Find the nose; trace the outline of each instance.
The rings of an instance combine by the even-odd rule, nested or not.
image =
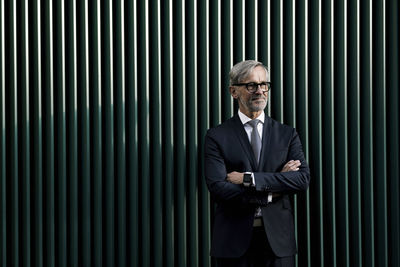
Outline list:
[[[258,84],[257,87],[257,89],[255,93],[257,94],[261,94],[262,95],[264,93],[262,89],[261,88],[261,84]]]

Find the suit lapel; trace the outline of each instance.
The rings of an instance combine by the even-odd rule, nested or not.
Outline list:
[[[259,165],[257,170],[259,171],[263,170],[266,160],[270,152],[270,146],[272,122],[270,118],[266,115],[265,114],[265,118],[263,128],[262,148],[261,148]]]
[[[251,166],[253,170],[256,170],[257,165],[256,161],[250,142],[249,142],[247,134],[241,121],[238,115],[236,114],[233,118],[233,123],[234,131],[236,134],[242,147],[246,154],[248,159],[250,160]]]

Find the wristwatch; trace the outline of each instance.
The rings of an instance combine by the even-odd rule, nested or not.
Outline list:
[[[253,183],[252,172],[245,172],[244,175],[243,180],[243,184],[246,188],[247,187],[253,186]]]

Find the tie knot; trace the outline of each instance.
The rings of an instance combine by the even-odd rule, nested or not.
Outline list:
[[[258,124],[260,121],[261,120],[255,119],[252,120],[247,123],[254,128],[256,128]]]

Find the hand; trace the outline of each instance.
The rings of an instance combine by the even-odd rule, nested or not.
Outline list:
[[[234,184],[241,184],[243,183],[243,179],[244,175],[245,174],[241,173],[234,171],[235,172],[228,173],[226,180],[229,182],[230,182]]]
[[[299,160],[290,160],[290,161],[286,163],[281,171],[282,172],[297,171],[299,170],[299,166],[301,166],[301,164]]]

